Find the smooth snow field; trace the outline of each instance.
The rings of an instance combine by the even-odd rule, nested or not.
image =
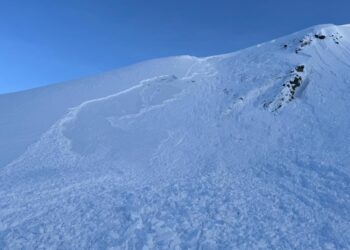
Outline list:
[[[0,95],[0,249],[350,249],[350,26],[320,25],[288,36],[233,53],[205,58],[182,56],[149,61],[94,77],[11,94]]]

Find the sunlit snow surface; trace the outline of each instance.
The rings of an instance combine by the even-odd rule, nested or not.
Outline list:
[[[315,27],[254,47],[234,53],[206,58],[184,56],[154,60],[91,78],[59,84],[24,92],[0,96],[0,249],[262,249],[350,249],[350,26],[323,25]]]

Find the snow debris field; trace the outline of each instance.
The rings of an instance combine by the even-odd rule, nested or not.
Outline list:
[[[321,25],[269,42],[233,53],[205,58],[182,56],[149,61],[94,77],[11,94],[0,95],[0,249],[350,249],[350,26]]]

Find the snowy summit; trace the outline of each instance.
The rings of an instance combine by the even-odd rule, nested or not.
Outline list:
[[[286,249],[350,249],[350,26],[321,25],[234,53],[204,58],[183,56],[153,60],[90,78],[0,96],[0,249]]]

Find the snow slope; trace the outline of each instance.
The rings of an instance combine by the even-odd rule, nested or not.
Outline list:
[[[321,25],[266,43],[233,53],[205,58],[183,56],[150,61],[95,77],[7,95],[0,95],[0,249],[38,249],[42,248],[63,249],[350,249],[350,114],[350,26]]]

